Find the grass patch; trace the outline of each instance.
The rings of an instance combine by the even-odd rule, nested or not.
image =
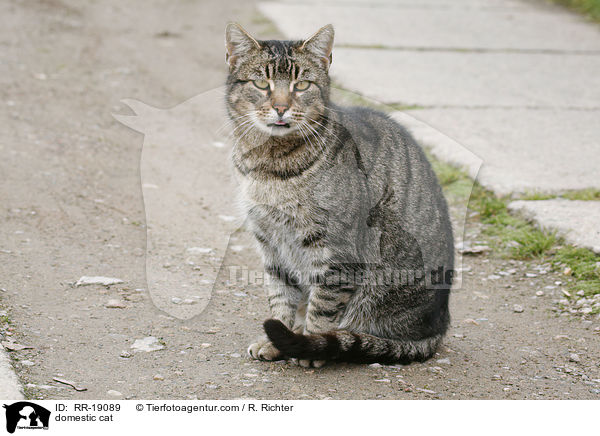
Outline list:
[[[564,271],[567,267],[571,270],[570,274],[576,281],[569,287],[578,290],[583,290],[587,296],[600,293],[600,257],[589,250],[570,246],[566,246],[559,249],[552,258],[554,266]]]
[[[567,199],[572,200],[595,201],[600,201],[600,190],[592,188],[586,189],[573,191],[569,191],[561,195],[561,197]]]
[[[600,0],[551,0],[553,3],[563,5],[572,9],[588,17],[597,22],[600,22]]]
[[[557,195],[544,193],[540,192],[530,192],[518,197],[521,200],[528,200],[537,201],[544,200],[553,199],[557,197]]]
[[[478,219],[485,224],[481,233],[488,237],[488,242],[501,256],[520,260],[542,259],[553,264],[555,271],[564,271],[567,267],[575,280],[568,285],[569,289],[576,291],[583,290],[587,296],[600,293],[600,256],[587,249],[565,245],[554,231],[540,230],[522,218],[509,214],[507,206],[509,198],[497,196],[469,178],[465,172],[435,158],[428,153],[428,157],[447,196],[452,197],[459,194],[463,201],[468,201],[468,208],[478,213]],[[572,191],[570,199],[579,199],[594,200],[600,197],[598,190]],[[533,193],[529,198],[546,199],[544,195]]]

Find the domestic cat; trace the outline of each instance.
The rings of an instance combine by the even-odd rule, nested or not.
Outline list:
[[[264,322],[265,335],[250,345],[248,352],[254,358],[264,360],[296,358],[301,365],[319,367],[327,361],[402,363],[425,360],[434,354],[447,329],[449,321],[448,303],[453,271],[453,238],[446,202],[434,173],[422,150],[408,132],[384,113],[360,107],[338,107],[330,101],[329,67],[332,61],[334,27],[326,25],[305,41],[257,40],[234,22],[226,28],[226,57],[229,67],[225,105],[234,128],[232,157],[240,188],[240,198],[248,229],[253,233],[262,256],[268,282],[266,290],[272,318]]]

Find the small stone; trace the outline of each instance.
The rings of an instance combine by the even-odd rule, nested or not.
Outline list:
[[[214,251],[210,248],[204,247],[191,247],[186,250],[189,254],[208,254],[213,252]]]
[[[465,337],[463,334],[453,334],[453,337],[457,338],[462,339]]]
[[[206,348],[211,347],[212,344],[208,343],[201,343],[200,346],[202,348]]]
[[[197,303],[197,301],[192,299],[184,299],[181,303],[181,304],[188,305],[192,305]]]
[[[581,309],[580,308],[580,312],[583,314],[589,314],[594,310],[590,307],[585,307]]]
[[[524,275],[528,278],[534,278],[538,276],[537,274],[533,273],[527,273]]]
[[[473,319],[469,318],[465,319],[464,318],[463,323],[466,324],[479,325],[479,323]]]
[[[492,380],[500,380],[502,379],[501,375],[497,374],[495,374],[492,376]]]
[[[153,376],[153,380],[158,381],[163,381],[164,379],[164,378],[161,374],[157,374]]]
[[[134,341],[134,344],[130,347],[136,351],[150,352],[161,350],[165,348],[159,341],[156,337],[149,336],[142,339],[138,339]]]
[[[564,269],[563,274],[568,276],[572,274],[572,269],[569,267],[568,267]]]
[[[374,368],[381,368],[382,366],[381,364],[377,363],[372,363],[374,364],[370,364],[369,367]]]
[[[376,382],[385,383],[389,383],[391,382],[390,379],[385,378],[383,379],[379,379],[373,380]]]
[[[244,297],[248,296],[248,294],[242,291],[238,291],[240,292],[234,292],[234,294],[232,295],[239,297]]]
[[[493,275],[488,275],[488,279],[493,280],[497,280],[501,278],[501,276],[500,275],[492,274]]]
[[[109,390],[108,392],[107,390],[107,395],[115,397],[119,397],[122,396],[122,393],[118,391],[114,390]]]
[[[580,296],[584,296],[585,294],[586,293],[582,290],[580,290],[576,292],[576,295]]]
[[[436,392],[432,390],[420,388],[416,388],[417,391],[430,394],[436,394]]]
[[[121,358],[131,358],[133,355],[130,353],[126,351],[123,351],[120,355]]]
[[[569,360],[573,362],[580,362],[581,360],[580,356],[579,355],[575,353],[571,353],[569,356]]]
[[[76,287],[82,286],[93,285],[98,284],[106,286],[123,283],[123,280],[117,278],[97,276],[82,276],[75,284]]]
[[[173,297],[172,296],[171,301],[174,304],[178,304],[176,305],[182,304],[183,300],[181,298],[177,297]]]
[[[241,356],[241,354],[239,353],[231,353],[230,356],[234,358],[240,358]]]
[[[536,296],[540,297],[543,296],[544,296],[544,291],[540,290],[536,292]]]
[[[127,307],[125,303],[117,299],[109,299],[105,305],[106,308],[113,308],[122,309]]]
[[[21,364],[25,366],[33,366],[36,364],[32,361],[28,360],[21,360],[20,363]]]
[[[571,295],[567,290],[563,289],[562,288],[562,292],[565,296],[570,297],[571,297]]]
[[[435,361],[439,364],[445,364],[450,365],[451,363],[449,358],[441,358],[443,359],[438,359]]]
[[[516,313],[520,313],[524,312],[524,308],[520,305],[516,304],[513,307],[513,311]]]

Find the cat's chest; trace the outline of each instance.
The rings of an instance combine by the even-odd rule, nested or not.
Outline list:
[[[297,218],[300,218],[307,213],[313,203],[315,203],[315,199],[306,183],[294,183],[277,180],[269,181],[260,181],[252,179],[245,179],[241,185],[241,200],[246,213],[250,212],[253,208],[262,207],[275,208],[281,212]]]

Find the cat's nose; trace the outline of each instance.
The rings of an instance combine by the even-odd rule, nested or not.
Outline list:
[[[276,111],[279,116],[282,116],[289,107],[289,105],[285,104],[274,104],[273,107]]]

